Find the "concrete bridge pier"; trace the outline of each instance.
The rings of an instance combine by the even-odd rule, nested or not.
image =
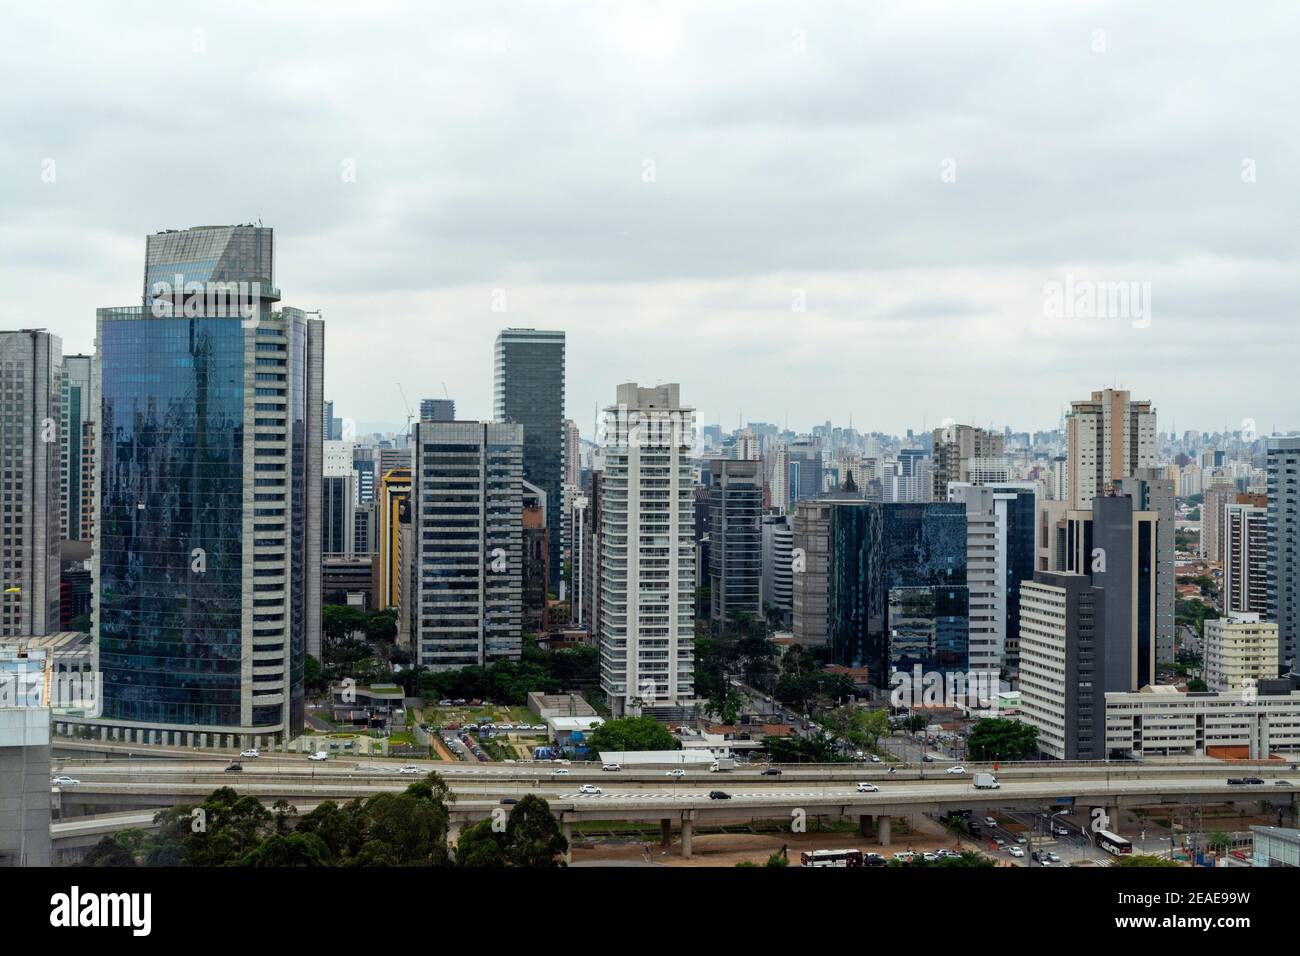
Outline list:
[[[692,858],[692,850],[693,811],[686,811],[682,813],[681,828],[681,856],[686,859]]]
[[[891,845],[891,818],[887,815],[880,815],[877,822],[878,829],[879,845],[883,847]]]
[[[564,862],[567,864],[572,862],[572,824],[567,815],[562,817],[561,822],[561,832],[566,842],[566,848],[563,857]]]
[[[660,820],[660,846],[667,847],[671,846],[672,832],[672,822],[670,818],[664,818]]]
[[[871,814],[863,814],[859,816],[859,835],[866,837],[871,836],[873,819]]]

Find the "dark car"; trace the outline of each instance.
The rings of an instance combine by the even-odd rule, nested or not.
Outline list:
[[[506,797],[508,798],[504,798],[499,802],[503,805],[512,805],[518,802],[516,798]]]
[[[725,791],[717,790],[709,792],[709,798],[714,800],[731,799],[731,795]]]
[[[243,768],[241,764],[237,762],[233,762],[225,768],[224,772],[241,772]]]
[[[1246,778],[1227,778],[1227,785],[1241,785],[1246,783]]]
[[[780,769],[770,767],[761,771],[761,775],[768,776],[781,776],[782,772]]]
[[[1255,777],[1245,777],[1242,782],[1249,785],[1261,785],[1266,782],[1261,778]]]
[[[1291,782],[1287,780],[1282,779],[1274,780],[1274,784],[1280,786],[1292,786]]]
[[[885,857],[879,854],[870,852],[865,854],[862,861],[862,865],[867,866],[886,866],[888,862]]]

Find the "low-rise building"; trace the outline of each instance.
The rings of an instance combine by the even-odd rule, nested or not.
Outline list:
[[[1253,686],[1259,681],[1276,677],[1278,668],[1278,623],[1261,621],[1258,613],[1229,613],[1224,619],[1209,619],[1204,622],[1205,651],[1204,655],[1205,681],[1208,689],[1217,692],[1237,692]]]
[[[1266,759],[1276,753],[1300,754],[1300,692],[1292,690],[1289,681],[1263,681],[1250,693],[1181,692],[1171,685],[1147,686],[1135,693],[1109,693],[1105,695],[1106,750],[1109,757],[1134,758],[1169,755],[1249,759]]]

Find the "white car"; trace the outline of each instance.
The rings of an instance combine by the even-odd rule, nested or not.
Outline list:
[[[869,758],[871,763],[878,763],[882,762],[880,757],[875,754],[871,754]]]
[[[80,784],[80,780],[64,775],[60,775],[52,778],[52,786],[74,786]]]
[[[966,772],[966,768],[959,766],[954,766],[947,769],[945,773],[952,775],[964,775]]]
[[[1012,845],[1007,848],[1009,853],[1012,857],[1016,857],[1020,858],[1025,856],[1025,851],[1020,846]]]
[[[857,785],[857,792],[862,793],[870,793],[879,792],[879,788],[875,785],[868,782],[859,782]]]
[[[421,772],[419,767],[414,765],[405,765],[398,768],[397,772],[400,774],[418,774]]]
[[[558,768],[551,771],[551,776],[566,776],[570,775],[570,770],[562,768]]]
[[[242,758],[259,758],[260,754],[259,750],[255,748],[252,748],[241,751],[240,756]]]
[[[986,816],[984,819],[984,824],[989,827],[996,827],[997,823],[996,819],[991,816]]]
[[[677,778],[683,777],[686,775],[684,769],[678,768],[665,772],[665,776]]]
[[[600,787],[590,784],[584,784],[579,787],[579,793],[583,794],[596,795],[602,794],[603,792]]]
[[[507,723],[503,724],[497,725],[496,729],[506,731],[511,731],[514,729],[513,725]]]
[[[617,763],[607,763],[602,766],[602,771],[611,771],[609,772],[621,771],[621,765]]]
[[[328,753],[324,751],[317,751],[309,756],[308,759],[312,761],[323,761],[328,759]]]

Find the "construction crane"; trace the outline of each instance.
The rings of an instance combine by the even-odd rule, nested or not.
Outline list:
[[[403,388],[400,382],[398,382],[399,391],[406,409],[407,413],[406,434],[410,435],[411,425],[415,415],[406,396]]]

